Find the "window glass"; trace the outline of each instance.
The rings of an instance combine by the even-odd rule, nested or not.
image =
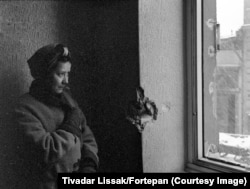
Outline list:
[[[202,52],[203,56],[202,71],[203,75],[202,79],[203,99],[203,133],[204,137],[203,144],[203,156],[207,158],[248,168],[250,167],[250,0],[203,0],[203,48]]]

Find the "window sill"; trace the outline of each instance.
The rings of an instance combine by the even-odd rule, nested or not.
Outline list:
[[[211,160],[205,159],[203,160],[197,160],[196,162],[192,163],[187,163],[185,168],[185,172],[190,173],[245,173],[250,172],[250,170],[249,169],[241,168],[237,166],[231,165],[229,166],[219,162],[215,162]]]

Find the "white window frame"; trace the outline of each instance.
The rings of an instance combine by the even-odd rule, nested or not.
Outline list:
[[[203,138],[202,123],[202,72],[201,68],[202,62],[202,0],[186,0],[184,2],[185,12],[184,17],[186,25],[185,26],[186,31],[185,32],[186,43],[185,46],[187,65],[186,64],[187,72],[187,88],[188,92],[187,101],[187,115],[188,123],[186,133],[187,133],[186,140],[187,138],[186,159],[186,165],[185,170],[188,172],[198,172],[223,173],[227,173],[248,172],[243,168],[239,167],[232,164],[228,164],[222,163],[204,158],[202,152],[202,142]]]

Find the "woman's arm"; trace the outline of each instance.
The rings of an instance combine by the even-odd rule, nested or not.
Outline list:
[[[44,163],[48,164],[53,163],[57,161],[63,157],[66,153],[76,146],[76,135],[64,130],[60,129],[54,130],[56,131],[50,132],[46,131],[41,122],[32,112],[28,106],[23,105],[16,108],[15,111],[15,118],[17,122],[19,129],[25,140],[30,149],[37,148],[34,150],[40,153],[36,155],[40,155],[44,162]]]

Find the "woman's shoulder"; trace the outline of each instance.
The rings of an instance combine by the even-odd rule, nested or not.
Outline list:
[[[30,102],[35,101],[37,100],[28,93],[24,93],[24,94],[18,97],[17,99],[17,103],[22,103],[20,104],[25,103],[32,103]]]
[[[15,105],[15,109],[23,107],[29,107],[34,106],[40,103],[39,102],[39,101],[33,97],[33,96],[28,93],[26,93],[22,95],[17,98]]]

